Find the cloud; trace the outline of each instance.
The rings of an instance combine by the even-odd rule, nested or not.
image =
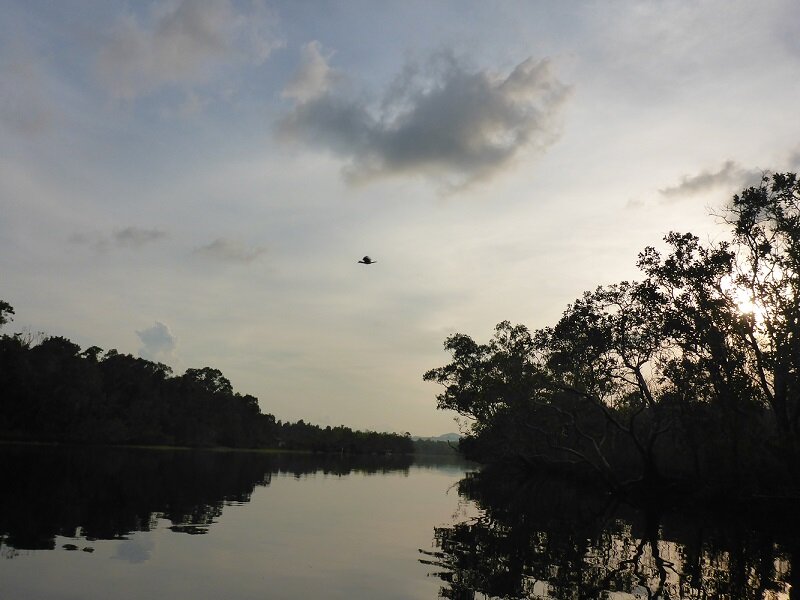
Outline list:
[[[166,237],[166,233],[156,229],[145,229],[134,227],[128,227],[114,232],[113,239],[117,244],[127,246],[140,247],[148,243],[160,240]]]
[[[717,172],[704,171],[694,176],[683,175],[679,184],[658,190],[665,199],[670,200],[701,193],[721,187],[737,187],[757,184],[762,175],[762,171],[754,169],[745,169],[733,160],[727,160]]]
[[[286,138],[325,149],[349,161],[343,172],[350,182],[360,182],[380,177],[404,174],[422,175],[436,180],[446,188],[459,188],[480,180],[488,179],[509,167],[522,148],[545,149],[557,139],[562,109],[569,96],[569,88],[556,78],[549,60],[526,59],[507,74],[472,69],[462,60],[448,53],[438,53],[424,65],[408,65],[387,89],[381,102],[376,103],[351,96],[343,85],[344,79],[329,67],[319,45],[315,42],[305,47],[303,65],[284,91],[284,95],[295,100],[294,108],[279,122],[279,130]]]
[[[177,85],[182,86],[206,82],[225,64],[262,64],[272,51],[283,44],[274,31],[274,19],[262,3],[253,2],[249,13],[237,12],[230,0],[173,0],[158,3],[142,22],[133,14],[126,15],[118,20],[109,32],[97,58],[96,68],[100,79],[113,97],[129,100],[152,93],[163,86]]]
[[[136,332],[143,346],[139,350],[139,355],[143,358],[155,361],[162,361],[166,359],[171,358],[176,347],[177,339],[173,336],[168,327],[163,323],[156,321],[152,327]]]
[[[645,205],[644,201],[638,198],[629,198],[625,205],[625,210],[638,210],[644,207]]]
[[[108,250],[110,246],[139,248],[147,244],[158,241],[167,237],[166,232],[156,229],[147,229],[131,226],[113,232],[110,237],[98,232],[93,232],[75,233],[69,237],[69,242],[74,244],[90,246],[94,247],[96,251],[104,252]]]
[[[318,41],[313,41],[303,46],[301,67],[285,87],[282,93],[284,97],[292,98],[302,103],[319,97],[329,90],[338,78],[338,73],[329,66],[328,61],[332,58],[333,52],[323,55],[321,46]]]
[[[68,241],[72,244],[86,246],[92,246],[97,252],[104,252],[108,250],[109,244],[107,237],[97,232],[81,232],[79,233],[75,233],[69,236]]]
[[[28,136],[41,134],[51,130],[57,120],[57,111],[51,101],[53,93],[48,76],[42,62],[32,52],[5,43],[0,50],[0,77],[4,83],[3,91],[0,95],[0,122],[12,132]]]
[[[266,248],[258,247],[249,248],[237,242],[219,238],[208,244],[199,248],[194,253],[212,259],[227,262],[247,264],[251,263],[266,253]]]
[[[795,171],[800,170],[800,147],[790,154],[787,161],[789,170]]]
[[[128,562],[132,564],[141,564],[150,560],[155,547],[154,540],[152,536],[145,534],[134,534],[117,544],[114,558],[120,559]]]
[[[203,112],[209,103],[209,98],[201,96],[190,90],[185,96],[183,101],[177,108],[163,107],[160,112],[163,117],[168,118],[173,116],[177,116],[183,119],[189,119],[195,117]]]

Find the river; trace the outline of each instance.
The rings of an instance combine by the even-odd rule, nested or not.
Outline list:
[[[1,445],[0,456],[0,600],[183,599],[455,599],[512,598],[561,599],[604,598],[610,600],[706,598],[790,600],[800,587],[791,565],[800,552],[800,517],[791,500],[724,511],[709,507],[678,511],[667,506],[630,504],[601,491],[549,478],[521,481],[476,471],[474,466],[456,460],[402,457],[340,457],[243,452]]]
[[[241,452],[181,451],[132,449],[1,446],[0,480],[3,484],[0,513],[0,596],[4,600],[71,599],[157,599],[348,598],[436,598],[440,581],[428,575],[431,567],[419,562],[419,549],[431,548],[433,527],[448,524],[469,508],[453,488],[467,467],[460,461],[416,460],[407,457],[355,459]]]

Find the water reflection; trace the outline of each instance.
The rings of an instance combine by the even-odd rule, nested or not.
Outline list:
[[[421,561],[435,568],[434,575],[443,581],[439,597],[458,599],[488,598],[609,599],[699,599],[714,598],[743,599],[789,599],[798,597],[798,580],[791,567],[800,549],[800,523],[794,503],[772,500],[733,510],[674,511],[650,503],[633,506],[617,502],[601,492],[569,482],[549,480],[515,483],[491,473],[470,475],[459,483],[459,494],[479,504],[482,516],[435,529],[433,551],[424,551]]]
[[[12,559],[18,550],[55,549],[56,537],[81,538],[78,543],[62,545],[64,549],[91,552],[94,540],[127,539],[132,532],[153,530],[160,518],[169,521],[171,531],[188,534],[204,534],[221,515],[226,505],[246,503],[257,486],[268,486],[275,474],[290,474],[297,478],[318,474],[324,476],[343,476],[354,472],[371,474],[407,471],[414,460],[408,456],[347,458],[238,452],[179,451],[91,447],[63,448],[19,446],[3,446],[0,450],[0,476],[5,492],[0,495],[0,553]],[[134,562],[146,560],[148,547],[125,543],[126,559]]]

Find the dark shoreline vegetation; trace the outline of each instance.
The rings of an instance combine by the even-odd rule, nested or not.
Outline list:
[[[426,443],[417,447],[409,435],[353,430],[346,426],[320,427],[303,421],[291,422],[278,420],[271,414],[262,413],[255,396],[234,392],[231,383],[219,370],[211,368],[187,369],[183,375],[175,376],[167,365],[93,346],[84,350],[64,337],[45,337],[36,343],[31,335],[18,334],[0,335],[0,440],[23,442],[44,442],[191,447],[266,448],[294,451],[345,454],[411,454],[418,450],[427,453],[453,453],[447,444]],[[15,311],[9,303],[0,300],[0,327],[8,323]]]
[[[622,494],[680,501],[800,498],[800,183],[794,173],[766,175],[759,185],[742,190],[716,217],[730,229],[727,240],[705,243],[692,234],[668,233],[665,254],[649,246],[637,257],[643,280],[600,287],[585,294],[568,307],[556,325],[532,332],[522,325],[500,322],[491,341],[482,345],[463,333],[450,336],[444,344],[453,361],[425,373],[425,380],[439,383],[446,389],[437,396],[439,409],[453,410],[470,420],[470,432],[459,444],[466,458],[529,476],[547,471],[576,478]]]

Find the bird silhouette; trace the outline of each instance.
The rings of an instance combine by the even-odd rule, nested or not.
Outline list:
[[[360,260],[357,263],[369,265],[370,264],[374,264],[378,261],[375,261],[368,256],[365,256]]]

